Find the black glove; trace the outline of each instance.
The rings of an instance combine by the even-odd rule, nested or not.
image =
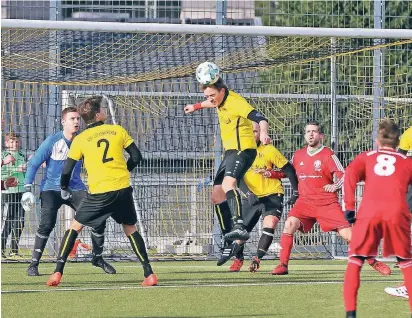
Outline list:
[[[286,201],[286,205],[291,205],[295,204],[299,196],[299,192],[297,191],[293,191],[292,195],[291,196],[287,202]]]
[[[66,188],[68,189],[61,189],[61,196],[63,200],[65,200],[70,201],[72,198],[72,192],[70,188]]]
[[[347,220],[349,224],[354,224],[356,220],[355,213],[356,212],[351,210],[347,210],[344,212],[344,216],[346,220]]]

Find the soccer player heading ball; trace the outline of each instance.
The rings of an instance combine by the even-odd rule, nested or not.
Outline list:
[[[201,89],[204,93],[206,100],[200,103],[192,105],[187,105],[183,110],[187,114],[203,108],[215,108],[218,116],[222,141],[225,152],[224,158],[219,167],[215,177],[212,196],[212,200],[215,205],[215,209],[218,214],[224,211],[230,211],[233,217],[235,224],[232,231],[225,234],[225,239],[230,240],[235,240],[237,239],[246,240],[250,237],[243,223],[241,197],[236,188],[239,182],[243,177],[246,172],[251,166],[257,154],[256,150],[257,146],[253,132],[252,121],[259,124],[261,133],[260,138],[261,143],[265,145],[271,142],[268,133],[269,126],[266,118],[252,107],[244,98],[234,92],[229,90],[223,79],[219,76],[219,69],[214,63],[206,62],[199,65],[196,72],[196,76],[201,85]]]

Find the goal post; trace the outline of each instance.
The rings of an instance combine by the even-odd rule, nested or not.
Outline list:
[[[54,102],[63,107],[84,96],[103,95],[107,98],[111,122],[122,125],[131,134],[146,160],[132,174],[136,208],[139,214],[139,229],[146,241],[152,258],[215,257],[221,243],[211,201],[212,183],[219,137],[215,110],[207,109],[185,116],[182,107],[202,100],[194,74],[197,64],[211,59],[220,66],[224,79],[230,88],[239,93],[268,118],[274,145],[288,157],[304,145],[302,130],[308,118],[318,119],[327,134],[325,144],[333,147],[345,167],[359,152],[372,148],[372,131],[374,123],[380,119],[376,114],[395,119],[404,130],[412,121],[412,96],[408,80],[412,73],[412,30],[386,30],[218,26],[120,23],[17,20],[2,19],[2,92],[4,131],[17,131],[22,135],[24,148],[34,151],[50,130],[59,131],[59,112],[49,106]],[[296,235],[292,258],[322,258],[346,256],[347,246],[338,236],[323,232],[317,226],[309,233]],[[106,250],[113,258],[128,259],[133,256],[120,227],[110,220],[107,230]],[[274,244],[270,247],[269,257],[278,257],[280,236],[289,208],[285,207],[284,215],[275,233]],[[33,246],[36,223],[30,220],[25,227],[22,244],[28,248]],[[260,223],[246,247],[247,256],[255,252],[261,227]],[[381,74],[373,74],[375,50],[380,50],[384,64]],[[290,193],[289,184],[284,180],[286,201]],[[224,49],[216,43],[216,36],[225,43]],[[89,238],[86,231],[81,238],[87,242]],[[64,229],[56,228],[59,238]],[[60,223],[67,224],[68,215]],[[381,85],[376,96],[377,82]],[[375,38],[383,39],[377,45]]]

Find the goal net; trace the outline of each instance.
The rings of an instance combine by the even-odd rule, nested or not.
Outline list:
[[[14,131],[21,135],[23,152],[31,155],[47,136],[60,130],[60,115],[62,108],[78,103],[85,96],[104,94],[110,102],[110,120],[125,127],[135,140],[144,157],[144,163],[133,172],[132,179],[139,226],[152,258],[215,257],[219,252],[221,237],[211,202],[212,179],[223,154],[215,110],[207,109],[184,116],[183,107],[203,99],[194,76],[194,70],[199,63],[209,60],[219,65],[229,88],[239,93],[268,118],[274,145],[288,158],[304,144],[303,129],[308,118],[320,121],[326,133],[325,144],[333,148],[345,167],[358,152],[372,148],[374,143],[373,130],[380,118],[387,117],[395,119],[404,131],[412,122],[411,90],[412,62],[412,39],[382,39],[339,37],[277,36],[222,34],[194,34],[188,25],[185,33],[112,32],[8,28],[2,27],[2,105],[3,133]],[[346,255],[347,245],[336,235],[322,232],[317,225],[309,234],[296,234],[292,258],[324,258]],[[125,259],[134,256],[120,226],[109,219],[106,232],[105,254],[114,258]],[[40,214],[40,203],[27,215],[20,244],[22,253],[29,258]],[[61,238],[73,215],[70,209],[62,208],[53,236],[50,240],[46,255],[55,256]],[[269,257],[278,256],[280,237],[289,207],[285,207],[282,219],[276,230]],[[262,227],[259,222],[245,251],[250,255],[255,252]],[[89,231],[84,231],[79,238],[90,245]],[[290,192],[289,184],[284,180],[286,199]],[[359,186],[359,201],[363,189]],[[40,182],[41,170],[35,184]],[[77,256],[87,256],[87,251]]]

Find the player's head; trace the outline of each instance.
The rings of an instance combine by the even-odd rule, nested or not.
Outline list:
[[[312,120],[307,123],[305,127],[305,135],[304,133],[305,140],[310,147],[316,147],[320,144],[323,137],[323,132],[322,132],[320,123],[314,120]]]
[[[259,145],[260,142],[260,127],[258,123],[254,122],[252,122],[253,127],[253,131],[255,140]]]
[[[393,120],[389,119],[383,119],[379,124],[377,137],[376,142],[378,148],[385,147],[396,149],[399,143],[400,133],[399,127],[397,125]]]
[[[88,125],[92,124],[99,121],[105,121],[107,117],[106,109],[107,107],[107,103],[105,99],[101,96],[91,96],[93,97],[86,98],[83,102],[79,104],[78,109],[79,114],[86,123]]]
[[[20,143],[20,138],[19,134],[12,132],[8,132],[10,133],[6,133],[4,137],[5,143],[5,147],[9,150],[16,151],[20,149],[21,141]]]
[[[80,126],[80,116],[78,112],[76,107],[68,107],[64,109],[63,110],[61,116],[61,123],[63,127],[63,131],[69,133],[69,134],[73,134],[79,130]]]
[[[204,94],[207,100],[216,106],[220,106],[224,99],[228,91],[228,88],[222,78],[219,78],[216,83],[209,85],[205,85],[201,84],[200,87]]]

